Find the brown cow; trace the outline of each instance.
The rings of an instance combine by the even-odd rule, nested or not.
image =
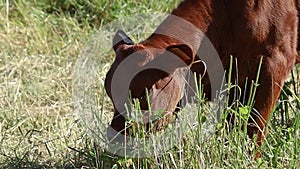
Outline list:
[[[105,82],[105,88],[109,96],[113,97],[113,90],[119,90],[112,86],[113,77],[119,65],[128,58],[136,58],[137,62],[128,62],[129,71],[143,70],[132,79],[129,88],[133,98],[139,99],[142,110],[164,110],[163,114],[168,115],[175,111],[176,107],[182,96],[184,85],[181,75],[189,69],[201,76],[204,71],[204,65],[195,61],[200,60],[205,61],[207,69],[214,70],[218,69],[210,55],[202,51],[203,42],[208,39],[214,47],[225,70],[229,69],[230,55],[235,56],[237,63],[237,69],[233,69],[232,83],[236,82],[241,86],[245,86],[247,78],[249,90],[251,80],[255,80],[260,60],[263,56],[258,87],[251,119],[248,123],[248,134],[251,138],[256,132],[258,136],[257,142],[260,146],[266,131],[265,125],[278,98],[286,78],[296,62],[300,62],[297,52],[297,28],[298,24],[297,7],[295,0],[223,0],[185,0],[168,16],[151,36],[146,40],[136,44],[122,31],[118,31],[114,38],[113,47],[117,56],[107,75]],[[120,97],[113,100],[115,110],[114,117],[108,130],[108,134],[110,138],[118,132],[124,133],[125,124],[124,111],[122,107],[128,98],[122,95],[121,90],[115,93],[120,93]],[[204,87],[204,92],[208,99],[213,99],[216,92],[211,82],[212,76],[217,75],[212,73],[204,76],[202,80]],[[161,62],[167,65],[163,71],[150,67]],[[145,96],[146,92],[145,88],[149,90],[151,107],[149,109]],[[170,118],[158,121],[157,129],[161,128]],[[181,59],[185,64],[176,61],[171,55]],[[244,93],[249,97],[249,91],[245,89]]]

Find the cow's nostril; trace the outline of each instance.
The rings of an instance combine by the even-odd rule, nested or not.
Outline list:
[[[118,143],[123,143],[125,138],[124,134],[121,134],[123,133],[117,131],[110,126],[108,126],[107,131],[107,138],[110,144],[111,143],[115,143],[120,142]]]

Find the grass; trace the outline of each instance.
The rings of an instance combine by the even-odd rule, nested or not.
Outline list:
[[[121,157],[114,155],[95,142],[82,122],[74,114],[75,109],[72,95],[74,84],[74,70],[79,54],[85,45],[98,30],[101,25],[105,25],[116,19],[138,13],[153,12],[157,11],[162,12],[169,11],[176,6],[178,0],[159,1],[145,0],[136,1],[132,0],[121,1],[93,0],[89,1],[73,0],[63,1],[57,0],[53,1],[19,0],[14,1],[0,1],[0,121],[0,168],[78,168],[82,167],[91,168],[157,168],[161,167],[169,168],[226,168],[297,168],[300,164],[300,144],[299,127],[300,123],[299,68],[295,68],[286,85],[271,119],[268,136],[262,148],[263,152],[260,159],[255,161],[249,152],[257,150],[254,143],[246,137],[244,133],[237,128],[228,134],[222,124],[216,130],[218,134],[209,136],[206,141],[200,142],[199,137],[203,134],[201,128],[194,128],[190,126],[193,130],[185,135],[185,141],[179,141],[178,145],[163,154],[147,158],[138,158]],[[102,124],[106,126],[112,111],[111,103],[103,91],[103,79],[113,58],[112,53],[107,52],[108,57],[100,61],[98,68],[96,85],[94,89],[96,108],[101,113],[96,115],[107,120]],[[210,106],[203,105],[201,112],[210,112]],[[187,107],[182,113],[196,109]],[[134,37],[142,40],[143,35]]]

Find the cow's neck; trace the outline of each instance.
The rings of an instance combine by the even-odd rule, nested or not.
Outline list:
[[[210,24],[212,20],[212,0],[204,0],[200,1],[192,0],[186,0],[181,3],[160,25],[152,35],[146,40],[142,43],[147,46],[151,46],[155,48],[165,48],[171,45],[182,44],[186,44],[192,47],[195,52],[199,49],[200,43]]]

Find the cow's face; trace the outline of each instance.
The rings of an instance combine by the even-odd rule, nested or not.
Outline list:
[[[111,124],[112,129],[118,132],[124,129],[124,117],[125,108],[124,104],[128,102],[129,98],[139,100],[141,109],[146,111],[146,117],[143,117],[143,123],[149,123],[149,110],[151,107],[151,111],[158,111],[163,114],[171,113],[175,111],[176,107],[182,96],[185,82],[184,76],[193,60],[193,51],[186,45],[176,45],[170,46],[165,49],[161,48],[159,49],[151,47],[150,45],[146,46],[142,44],[135,44],[123,31],[118,31],[115,36],[113,42],[113,46],[116,56],[114,61],[109,71],[106,76],[105,83],[105,88],[108,95],[113,100],[114,110],[114,118]],[[148,91],[148,97],[145,96]]]

